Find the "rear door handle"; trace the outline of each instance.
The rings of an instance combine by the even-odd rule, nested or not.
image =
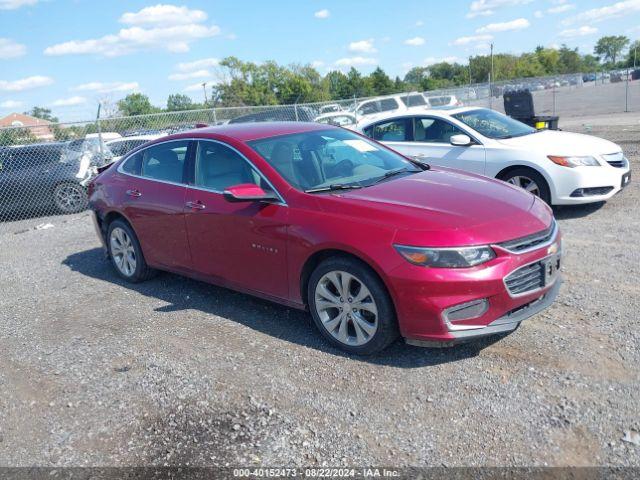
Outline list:
[[[142,193],[136,189],[130,189],[132,190],[127,190],[126,193],[128,196],[135,197],[141,197],[142,195]]]
[[[201,210],[205,209],[205,205],[199,201],[194,202],[190,201],[186,203],[186,207],[190,208],[194,210]]]

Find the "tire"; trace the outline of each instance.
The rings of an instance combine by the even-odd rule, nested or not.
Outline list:
[[[109,224],[107,232],[106,242],[108,250],[108,256],[117,274],[127,282],[136,283],[142,282],[153,277],[158,272],[147,265],[137,237],[128,223],[119,219],[117,219]]]
[[[307,294],[308,303],[315,324],[325,338],[335,346],[349,353],[361,355],[370,355],[379,352],[391,344],[398,336],[398,329],[394,306],[385,286],[376,274],[367,266],[359,261],[344,257],[335,257],[326,260],[319,264],[310,276]],[[342,283],[346,281],[349,293],[345,293]],[[366,307],[358,309],[357,305]]]
[[[543,176],[538,172],[531,168],[521,167],[510,171],[500,176],[499,178],[504,181],[520,187],[539,197],[547,204],[551,206],[551,197],[549,185]],[[531,191],[532,184],[527,182],[533,182],[537,187],[536,191]]]
[[[88,199],[86,189],[78,183],[72,182],[64,182],[55,186],[53,190],[53,203],[56,209],[59,213],[68,214],[77,213],[86,209],[88,205]]]

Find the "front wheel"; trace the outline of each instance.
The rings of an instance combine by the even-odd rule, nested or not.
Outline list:
[[[339,257],[323,261],[311,275],[308,288],[308,297],[311,313],[316,325],[324,337],[336,346],[350,353],[365,355],[377,353],[385,348],[397,338],[398,332],[396,317],[392,302],[382,281],[365,265],[355,260]]]
[[[549,187],[544,177],[536,171],[530,168],[518,168],[508,172],[500,177],[501,180],[519,187],[540,198],[549,205],[551,205],[551,197]]]

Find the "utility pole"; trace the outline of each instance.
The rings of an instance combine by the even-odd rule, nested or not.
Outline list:
[[[489,75],[489,108],[492,109],[492,99],[493,93],[492,89],[493,75],[493,50],[494,46],[492,42],[490,45],[490,63],[491,63]]]
[[[468,57],[468,70],[469,80],[469,84],[467,92],[467,102],[471,101],[470,100],[470,92],[472,83],[471,70],[471,57]]]
[[[205,105],[206,105],[208,101],[207,96],[206,88],[207,82],[203,82],[202,84],[204,95],[204,101]]]

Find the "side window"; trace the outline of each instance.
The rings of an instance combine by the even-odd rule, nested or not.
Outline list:
[[[449,143],[451,136],[459,134],[465,134],[460,129],[449,123],[443,120],[432,118],[415,118],[414,129],[414,141],[420,142],[437,143]]]
[[[419,106],[423,106],[428,104],[425,99],[422,95],[418,94],[414,94],[412,95],[400,96],[402,102],[408,107]]]
[[[398,109],[399,106],[395,99],[391,98],[387,98],[389,99],[382,99],[380,102],[380,111],[389,111]]]
[[[141,166],[142,160],[142,156],[143,158],[142,152],[138,152],[138,153],[128,158],[124,163],[120,169],[125,173],[136,175],[140,175]]]
[[[140,152],[142,155],[140,175],[147,178],[178,183],[183,183],[183,173],[189,141],[173,141],[152,146]]]
[[[119,142],[114,142],[107,144],[108,147],[115,157],[116,156],[121,156],[126,154],[128,150],[127,147],[127,141],[117,141]]]
[[[373,126],[372,132],[374,140],[385,141],[407,141],[409,138],[407,134],[409,129],[406,126],[411,123],[405,118],[379,123]]]
[[[361,115],[366,115],[380,112],[380,107],[378,102],[376,101],[372,101],[362,104],[361,106],[358,110],[358,114]]]
[[[231,148],[217,142],[199,141],[196,155],[194,185],[200,187],[220,192],[231,186],[248,183],[258,185],[265,189],[269,188],[260,176],[244,158]]]

